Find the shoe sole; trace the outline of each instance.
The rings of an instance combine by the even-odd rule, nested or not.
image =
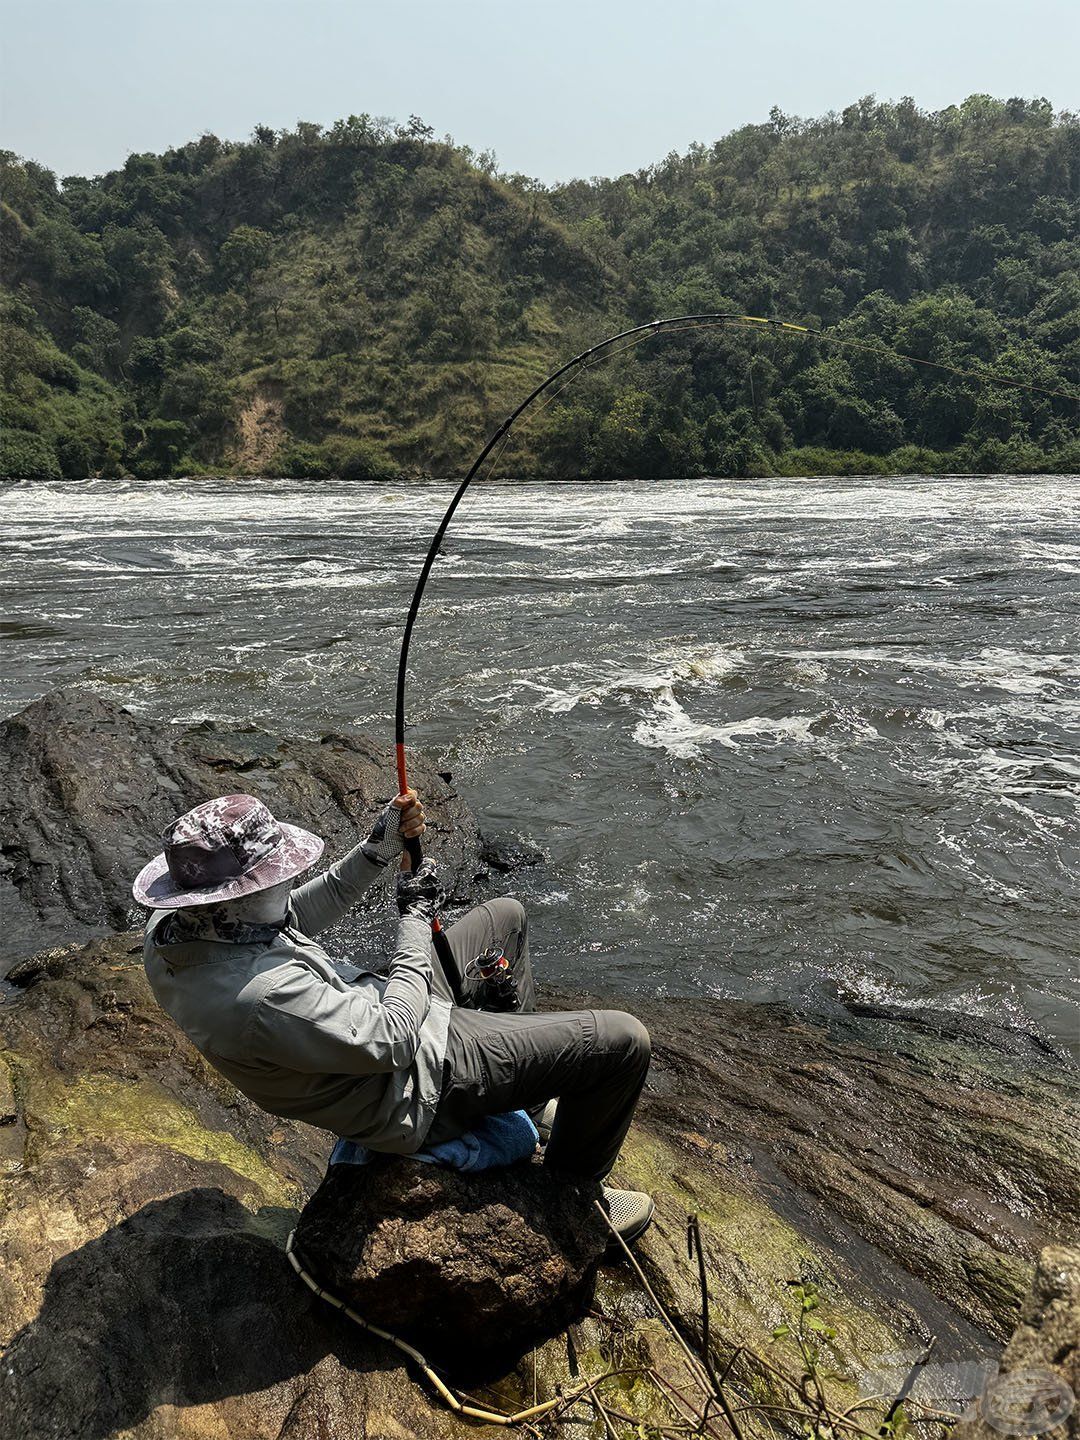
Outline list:
[[[541,1146],[546,1146],[550,1138],[552,1131],[552,1124],[534,1118],[534,1123],[538,1132],[539,1142]],[[545,1112],[547,1108],[545,1105]]]
[[[634,1229],[621,1235],[622,1242],[628,1246],[638,1239],[648,1228],[652,1222],[655,1212],[655,1202],[652,1202],[647,1214]],[[609,1253],[613,1252],[621,1254],[621,1247],[617,1239],[613,1235],[608,1247]]]

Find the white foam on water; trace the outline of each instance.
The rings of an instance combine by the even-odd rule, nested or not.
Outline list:
[[[779,718],[756,716],[746,718],[715,727],[715,738],[725,747],[733,749],[740,747],[740,743],[755,740],[767,740],[800,744],[812,744],[816,740],[811,728],[826,719],[824,712],[816,715],[796,715]]]
[[[633,733],[634,741],[646,748],[662,749],[676,758],[689,760],[702,758],[702,746],[720,737],[723,728],[693,721],[668,687],[657,696],[650,717],[640,720]]]
[[[245,589],[263,592],[296,589],[366,589],[386,583],[383,576],[341,567],[328,567],[323,573],[289,573],[283,570],[260,580],[247,579]],[[301,566],[294,566],[295,571]]]
[[[787,582],[787,574],[778,574],[759,571],[748,575],[743,583],[759,594],[766,595],[775,594],[781,591]]]
[[[579,705],[596,706],[611,698],[631,698],[642,695],[657,695],[670,692],[675,684],[699,685],[717,681],[744,668],[748,662],[745,652],[718,645],[696,645],[669,645],[657,651],[643,667],[625,668],[609,665],[606,674],[594,675],[583,684],[557,685],[523,676],[516,683],[536,690],[542,696],[535,708],[553,713],[568,713]]]
[[[1026,1008],[1012,986],[1006,992],[992,992],[976,981],[965,985],[961,993],[946,994],[939,989],[928,995],[914,992],[878,972],[858,968],[853,964],[839,963],[820,973],[839,987],[842,995],[862,1003],[935,1012],[940,1010],[983,1018],[999,1018],[1003,1009],[1007,1018],[1019,1028],[1028,1028],[1030,1023]]]
[[[538,903],[544,905],[560,906],[570,903],[571,899],[570,892],[565,890],[542,890],[531,893],[529,897],[530,904]]]
[[[50,570],[55,564],[66,570],[104,575],[132,577],[145,575],[145,567],[135,566],[128,564],[120,564],[99,559],[86,560],[63,557],[58,557],[50,561]]]
[[[1023,890],[1008,884],[991,873],[986,866],[987,854],[996,859],[994,847],[982,826],[970,828],[961,833],[952,832],[945,825],[938,827],[936,843],[938,847],[953,856],[964,878],[965,890],[976,885],[985,897],[1000,903],[1013,903],[1026,898]]]
[[[1080,563],[1080,549],[1070,542],[1044,539],[1040,541],[1025,540],[1020,547],[1019,556],[1025,560],[1039,560],[1048,562],[1049,568],[1063,569],[1071,573],[1076,573]]]
[[[810,660],[796,662],[788,668],[786,677],[789,682],[814,686],[828,682],[828,673],[824,665],[819,662]]]
[[[236,656],[252,651],[268,648],[272,642],[268,639],[264,639],[241,644],[229,644],[222,647],[225,651]]]
[[[1080,680],[1080,668],[1075,657],[1053,652],[1035,653],[999,647],[985,647],[973,655],[952,658],[896,646],[855,646],[823,650],[783,651],[792,660],[850,661],[860,664],[886,665],[910,672],[930,672],[949,676],[962,688],[991,687],[1019,695],[1037,695]]]
[[[720,679],[745,669],[749,660],[744,650],[713,644],[688,649],[661,651],[658,658],[662,659],[669,658],[671,662],[671,673],[675,679],[704,681]]]
[[[1038,694],[1047,689],[1059,687],[1068,681],[1080,681],[1080,672],[1074,659],[1058,654],[1033,654],[1005,648],[987,647],[980,652],[978,658],[968,664],[969,673],[975,678],[968,683],[988,682],[995,687],[1015,694],[1028,695]]]
[[[894,751],[889,760],[897,769],[944,794],[952,793],[977,802],[979,806],[1020,816],[1029,830],[1057,846],[1063,829],[1075,828],[1080,780],[1080,760],[1073,754],[1039,752],[1024,754],[999,749],[966,734],[960,727],[971,717],[927,711],[928,727],[939,735],[944,748],[938,750]],[[1073,812],[1069,815],[1054,812],[1062,809]],[[1042,800],[1043,809],[1030,802]]]
[[[1073,757],[1050,755],[1018,756],[987,746],[969,752],[969,777],[1006,796],[1021,796],[1047,793],[1046,783],[1038,783],[1036,776],[1050,771],[1064,783],[1080,780],[1080,763]]]
[[[636,726],[632,736],[635,742],[647,748],[663,749],[678,759],[698,759],[702,757],[702,746],[715,742],[734,751],[750,740],[776,743],[811,744],[816,740],[811,728],[826,718],[824,714],[791,716],[779,718],[756,716],[715,724],[694,720],[677,700],[669,687],[656,697],[651,710]]]
[[[220,549],[212,545],[193,547],[179,544],[162,547],[160,554],[160,559],[187,570],[217,569],[224,557]],[[245,565],[255,560],[258,553],[254,546],[232,548],[228,553],[228,559],[237,564]]]

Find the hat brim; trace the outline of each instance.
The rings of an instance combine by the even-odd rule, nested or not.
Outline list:
[[[172,880],[164,853],[157,856],[142,869],[133,883],[132,892],[137,903],[150,909],[170,909],[218,903],[239,898],[272,887],[309,869],[322,855],[325,841],[300,827],[280,823],[283,839],[275,850],[242,875],[216,885],[193,890],[183,890]]]

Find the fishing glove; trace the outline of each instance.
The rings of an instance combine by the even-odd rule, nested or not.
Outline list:
[[[417,870],[401,871],[397,881],[397,904],[401,916],[414,916],[430,923],[447,898],[439,885],[437,866],[431,858],[424,858]]]
[[[400,832],[401,809],[392,803],[386,806],[377,819],[367,840],[363,842],[361,848],[365,858],[378,865],[384,866],[404,852],[404,838]]]

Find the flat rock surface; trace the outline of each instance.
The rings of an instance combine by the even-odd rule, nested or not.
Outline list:
[[[1037,1039],[949,1014],[836,1008],[829,1014],[798,1014],[783,1006],[676,1000],[650,1005],[643,1015],[653,1035],[655,1056],[644,1113],[658,1153],[630,1149],[625,1174],[642,1189],[655,1185],[685,1209],[721,1211],[741,1195],[766,1202],[770,1215],[812,1240],[850,1297],[870,1286],[946,1348],[970,1353],[979,1332],[1004,1340],[1014,1326],[1040,1246],[1080,1234],[1080,1074],[1072,1063],[1048,1054]],[[765,1271],[771,1221],[744,1250],[750,1275]],[[719,1167],[723,1182],[676,1158],[681,1150]],[[683,1278],[683,1268],[663,1265],[664,1274]],[[661,1231],[642,1250],[662,1244]]]
[[[142,921],[129,889],[141,866],[160,850],[162,829],[183,810],[214,796],[239,790],[258,795],[278,818],[309,828],[327,840],[326,861],[331,862],[365,837],[379,808],[397,792],[392,749],[361,734],[327,734],[318,739],[279,739],[259,729],[210,724],[183,726],[147,721],[85,689],[69,688],[49,694],[0,723],[0,905],[5,919],[0,934],[0,971],[14,960],[55,945],[109,933]],[[412,776],[424,797],[434,849],[450,892],[466,896],[480,866],[478,830],[466,804],[421,754],[411,758]]]

